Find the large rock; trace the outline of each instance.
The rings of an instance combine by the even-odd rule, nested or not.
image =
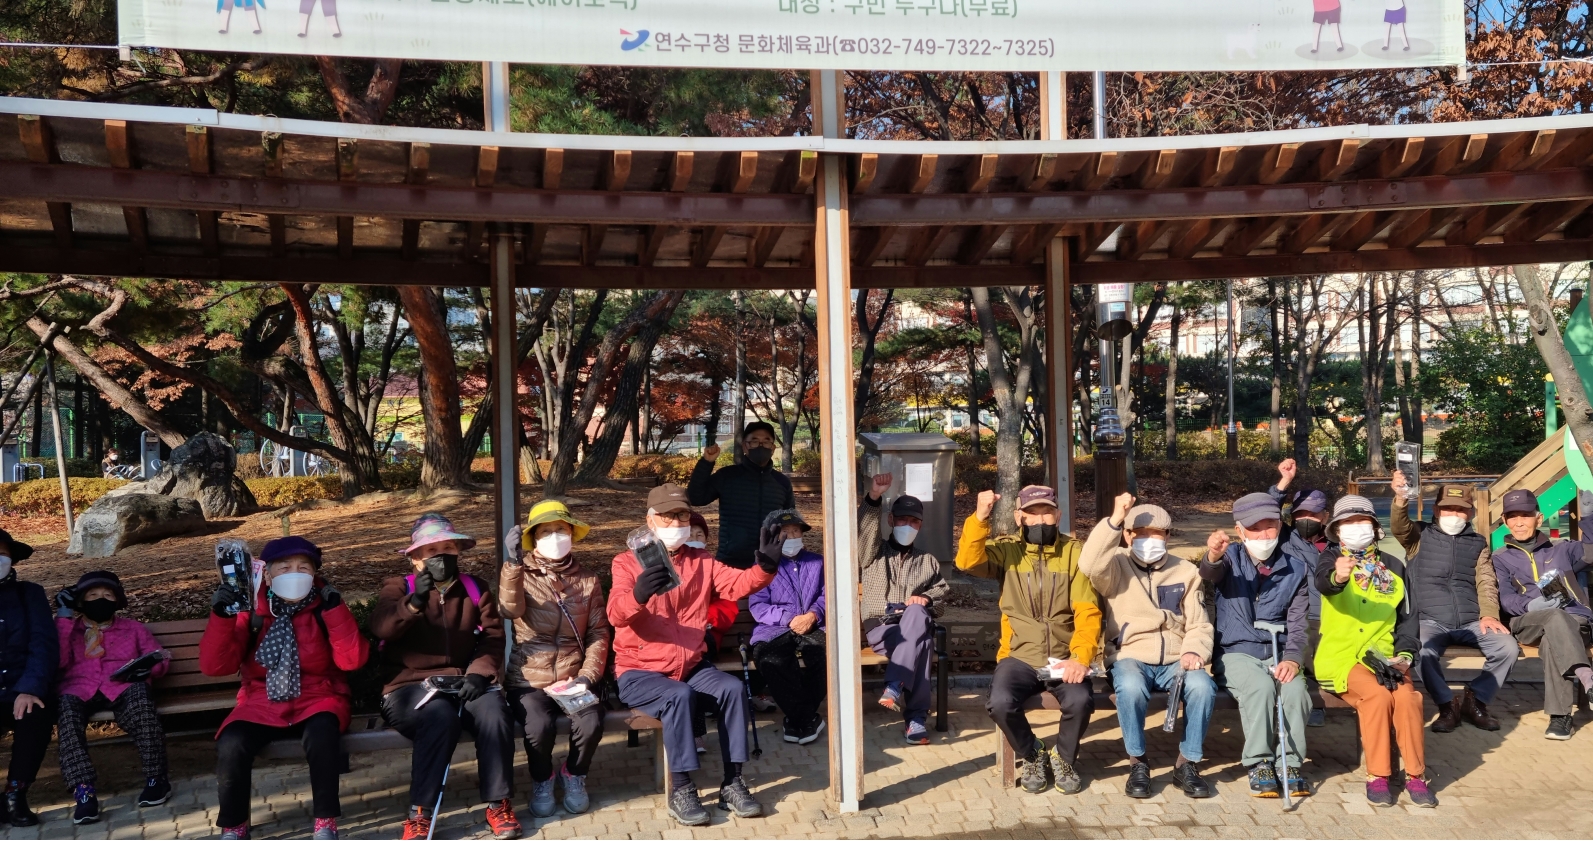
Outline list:
[[[198,434],[173,450],[167,462],[154,477],[118,488],[106,495],[155,494],[192,499],[199,503],[206,518],[212,519],[246,514],[257,508],[257,502],[245,484],[234,473],[236,461],[234,449],[220,436],[207,432]]]
[[[67,553],[91,558],[110,557],[127,546],[155,541],[165,537],[185,533],[205,525],[206,519],[199,503],[193,499],[148,493],[123,494],[103,496],[77,518]]]

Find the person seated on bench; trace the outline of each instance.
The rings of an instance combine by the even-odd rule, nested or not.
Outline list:
[[[1202,595],[1197,565],[1167,554],[1166,541],[1172,520],[1163,508],[1147,504],[1135,506],[1135,496],[1125,493],[1116,498],[1113,513],[1096,524],[1081,551],[1079,565],[1105,603],[1105,638],[1113,642],[1107,652],[1117,697],[1116,709],[1131,767],[1124,793],[1133,799],[1149,798],[1151,769],[1146,760],[1144,724],[1152,689],[1169,690],[1181,674],[1185,730],[1171,777],[1189,798],[1211,797],[1212,789],[1199,773],[1198,764],[1203,758],[1203,743],[1215,701],[1216,686],[1204,667],[1212,651],[1213,627]]]
[[[1588,694],[1593,694],[1593,665],[1589,659],[1590,621],[1593,615],[1586,604],[1568,604],[1559,599],[1545,596],[1537,583],[1552,570],[1573,580],[1593,563],[1593,552],[1589,551],[1593,530],[1583,529],[1582,540],[1555,543],[1541,530],[1543,519],[1536,496],[1526,489],[1507,491],[1502,502],[1502,513],[1509,532],[1502,548],[1492,556],[1501,605],[1511,617],[1510,629],[1520,644],[1538,646],[1544,669],[1544,709],[1551,718],[1545,736],[1552,740],[1569,740],[1574,730],[1572,715],[1576,680]]]
[[[199,643],[199,665],[203,674],[215,677],[241,675],[237,705],[224,721],[217,735],[218,824],[224,840],[249,838],[251,779],[254,759],[272,740],[299,737],[308,763],[315,839],[337,839],[337,819],[341,814],[338,785],[342,763],[341,734],[348,728],[352,699],[346,675],[362,667],[369,653],[368,643],[339,591],[321,577],[322,550],[303,537],[291,536],[268,541],[258,556],[265,566],[262,584],[253,601],[224,582],[212,597],[212,615]],[[253,612],[241,609],[252,601]]]
[[[1416,806],[1433,808],[1438,802],[1425,779],[1423,699],[1411,683],[1409,672],[1419,647],[1418,626],[1414,613],[1408,610],[1405,568],[1401,561],[1377,548],[1383,534],[1370,502],[1359,495],[1347,495],[1336,501],[1327,534],[1339,547],[1323,553],[1314,572],[1323,600],[1322,637],[1315,654],[1315,669],[1323,684],[1355,708],[1368,776],[1366,795],[1372,806],[1394,806],[1397,797],[1388,784],[1392,771],[1391,728],[1406,774],[1405,790]],[[1368,658],[1378,663],[1380,674],[1367,666]]]
[[[717,444],[708,446],[694,467],[687,489],[687,501],[694,506],[704,506],[719,501],[719,529],[717,551],[713,554],[720,562],[736,569],[747,569],[753,566],[759,544],[761,523],[771,511],[795,508],[794,492],[789,478],[771,465],[776,442],[774,426],[766,422],[756,421],[746,425],[740,439],[742,460],[715,471],[714,466],[721,450]]]
[[[150,695],[149,681],[167,673],[170,654],[134,679],[118,680],[112,674],[137,659],[163,650],[150,630],[140,621],[115,614],[129,605],[122,584],[113,571],[86,572],[76,584],[58,593],[56,626],[60,637],[59,730],[58,751],[63,781],[74,796],[73,824],[94,823],[101,812],[96,794],[97,776],[88,752],[85,732],[90,715],[110,709],[117,725],[134,739],[146,784],[137,801],[140,807],[164,804],[170,795],[165,735]]]
[[[1453,732],[1463,719],[1482,730],[1497,731],[1502,725],[1486,711],[1520,655],[1520,646],[1499,618],[1499,591],[1488,540],[1470,524],[1475,511],[1471,486],[1443,486],[1434,501],[1435,519],[1431,522],[1412,522],[1407,507],[1412,492],[1404,473],[1396,470],[1391,479],[1395,499],[1390,516],[1391,532],[1405,550],[1407,573],[1412,583],[1412,602],[1419,624],[1420,643],[1419,664],[1424,687],[1440,711],[1430,728],[1436,733]],[[1451,644],[1481,649],[1485,661],[1483,670],[1472,679],[1457,702],[1445,676],[1441,658]]]
[[[368,627],[378,641],[378,668],[384,682],[381,712],[387,724],[413,743],[409,804],[403,829],[403,839],[427,838],[446,770],[463,731],[474,735],[480,794],[490,831],[499,839],[519,838],[521,827],[512,807],[513,723],[506,699],[493,686],[504,662],[504,630],[495,599],[486,582],[458,571],[459,555],[475,546],[475,540],[458,532],[446,517],[428,512],[415,521],[406,554],[410,575],[384,578]],[[464,676],[460,692],[428,694],[427,677]]]
[[[57,626],[52,620],[48,598],[40,584],[19,580],[14,565],[32,556],[32,547],[11,537],[7,531],[0,530],[0,736],[9,731],[13,737],[8,775],[0,808],[0,822],[17,827],[36,826],[39,817],[28,807],[27,790],[36,779],[47,750],[55,720],[54,707],[48,704],[60,657]]]
[[[950,586],[941,576],[939,560],[914,546],[923,521],[923,504],[916,496],[904,495],[895,498],[890,511],[890,535],[881,540],[881,497],[893,482],[891,473],[875,475],[858,513],[862,595],[861,610],[866,640],[874,652],[889,658],[885,670],[885,686],[878,704],[903,716],[906,742],[924,746],[931,741],[925,724],[933,695],[930,672],[934,657],[934,620],[943,610],[935,601],[949,594]]]
[[[1080,745],[1095,708],[1088,673],[1097,651],[1102,617],[1097,594],[1077,563],[1081,543],[1059,531],[1055,490],[1033,484],[1021,489],[1013,516],[1022,536],[991,537],[991,515],[1000,496],[990,489],[979,492],[975,511],[964,524],[955,561],[957,568],[970,575],[1000,581],[1001,641],[986,710],[1022,763],[1021,786],[1030,793],[1042,793],[1050,785],[1067,795],[1081,791],[1084,783],[1076,769]],[[1062,712],[1055,751],[1048,750],[1029,724],[1024,707],[1028,700],[1044,691],[1053,694]]]
[[[1298,674],[1307,649],[1307,619],[1310,597],[1306,582],[1316,567],[1280,551],[1281,507],[1268,493],[1252,493],[1238,499],[1231,508],[1239,541],[1231,543],[1225,531],[1217,530],[1208,537],[1206,554],[1199,566],[1200,577],[1212,586],[1214,637],[1213,675],[1218,686],[1229,691],[1238,703],[1244,738],[1242,762],[1248,769],[1249,790],[1253,797],[1278,798],[1281,775],[1291,797],[1305,797],[1312,792],[1301,771],[1306,753],[1305,723],[1312,705],[1305,680]],[[1274,767],[1280,740],[1284,740],[1287,768]],[[1286,732],[1277,733],[1277,709],[1281,692]],[[1278,634],[1257,624],[1276,626]]]
[[[1316,587],[1314,571],[1322,552],[1330,548],[1325,529],[1328,516],[1328,498],[1322,490],[1294,487],[1297,470],[1297,462],[1289,457],[1278,464],[1280,480],[1266,492],[1279,504],[1288,508],[1280,535],[1281,552],[1292,560],[1297,561],[1307,570],[1307,586],[1309,598],[1307,644],[1301,664],[1313,705],[1307,720],[1307,727],[1325,727],[1325,710],[1318,705],[1317,691],[1319,687],[1313,664],[1315,649],[1320,637],[1321,596]]]
[[[748,706],[743,683],[704,658],[709,605],[716,598],[738,600],[768,585],[775,573],[775,558],[760,558],[755,566],[741,571],[716,560],[705,550],[688,547],[691,510],[684,490],[671,482],[652,489],[648,496],[646,526],[667,550],[681,584],[663,593],[671,582],[669,567],[660,564],[643,570],[633,550],[622,551],[612,562],[612,586],[606,608],[615,630],[615,666],[621,702],[661,721],[669,774],[668,813],[686,827],[707,824],[711,819],[689,774],[700,766],[693,744],[691,714],[696,695],[711,700],[717,708],[724,775],[719,792],[719,808],[744,818],[763,814],[741,775],[741,765],[748,760]]]
[[[761,543],[779,546],[777,570],[771,585],[749,596],[749,609],[756,623],[750,638],[752,659],[784,716],[783,740],[803,745],[813,743],[824,730],[824,720],[817,712],[827,695],[826,598],[822,556],[804,547],[803,536],[811,528],[794,508],[772,512],[765,519]]]
[[[555,684],[577,682],[596,693],[606,671],[613,636],[600,579],[575,560],[571,547],[589,534],[590,526],[574,518],[564,502],[546,499],[531,508],[525,527],[514,526],[504,540],[510,551],[499,577],[499,601],[503,616],[513,622],[514,640],[505,674],[510,708],[522,728],[532,784],[531,811],[539,818],[555,814],[555,776],[562,785],[564,809],[575,815],[588,810],[587,775],[603,733],[604,708],[598,703],[570,713],[569,755],[561,766],[553,766],[557,718],[565,712],[545,690]]]

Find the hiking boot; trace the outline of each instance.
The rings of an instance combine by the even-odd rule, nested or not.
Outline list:
[[[1560,741],[1569,740],[1575,730],[1571,715],[1551,715],[1549,725],[1545,733],[1545,738]]]
[[[313,820],[312,831],[312,841],[335,841],[339,838],[336,818],[317,818]]]
[[[893,712],[901,712],[903,708],[904,694],[899,684],[889,683],[885,687],[878,702],[880,706]]]
[[[38,824],[38,816],[30,809],[27,799],[27,786],[17,782],[13,781],[8,783],[4,794],[5,810],[9,815],[9,822],[14,827],[30,827]]]
[[[1468,687],[1463,694],[1460,704],[1460,712],[1463,719],[1479,729],[1492,732],[1500,730],[1501,726],[1499,721],[1488,713],[1485,704],[1478,699],[1472,689]]]
[[[1307,723],[1307,727],[1322,727],[1326,725],[1325,716],[1325,709],[1321,708],[1312,708],[1308,716]]]
[[[432,819],[428,810],[422,806],[412,806],[408,817],[402,827],[402,841],[414,841],[418,839],[425,839],[430,835]]]
[[[503,840],[512,839],[517,839],[521,836],[522,828],[520,823],[512,808],[511,800],[505,799],[489,805],[486,811],[486,820],[494,838]]]
[[[145,787],[139,797],[138,802],[139,807],[146,807],[164,804],[169,798],[171,793],[171,787],[168,781],[162,778],[148,778]]]
[[[1438,801],[1425,780],[1420,777],[1407,777],[1404,789],[1414,805],[1425,808],[1434,808],[1438,805]]]
[[[1312,794],[1309,783],[1303,774],[1302,768],[1298,766],[1289,766],[1286,772],[1286,783],[1290,795],[1294,798],[1306,797]]]
[[[236,827],[223,828],[220,837],[221,841],[247,841],[250,837],[250,827],[247,823]],[[424,829],[419,836],[412,836],[408,834],[406,829],[405,839],[414,838],[426,838]]]
[[[761,815],[763,811],[761,804],[756,800],[747,787],[742,776],[738,775],[719,790],[719,809],[730,812],[737,818],[748,818]]]
[[[906,742],[913,745],[929,745],[931,740],[929,733],[924,723],[915,721],[909,721],[906,725],[904,735]]]
[[[1373,806],[1382,807],[1392,807],[1395,803],[1395,796],[1390,787],[1387,777],[1370,777],[1366,784],[1366,793],[1368,802]]]
[[[1055,789],[1065,794],[1075,794],[1081,791],[1083,787],[1083,782],[1073,765],[1063,760],[1059,751],[1054,750],[1049,752],[1049,756],[1052,774]]]
[[[683,826],[697,826],[709,824],[711,817],[710,813],[703,807],[695,786],[674,788],[668,799],[667,810],[670,816]]]
[[[587,811],[590,805],[590,801],[586,786],[586,775],[574,775],[569,773],[566,765],[561,767],[559,776],[563,790],[563,806],[570,814],[581,814]]]
[[[1027,793],[1036,794],[1044,792],[1049,786],[1048,774],[1050,762],[1050,751],[1037,739],[1021,762],[1020,785]]]
[[[823,732],[826,726],[825,721],[822,717],[815,716],[811,724],[801,731],[797,740],[797,744],[802,745],[806,745],[815,742]]]
[[[1431,725],[1431,730],[1436,733],[1447,733],[1452,732],[1458,728],[1460,723],[1460,713],[1458,701],[1452,699],[1451,701],[1438,705],[1439,713]]]
[[[547,781],[533,782],[533,786],[530,801],[530,809],[535,817],[549,817],[555,814],[556,810],[555,789],[555,781],[551,776]]]
[[[1145,799],[1151,797],[1151,775],[1149,766],[1143,761],[1131,761],[1128,779],[1125,786],[1125,796],[1136,799]]]
[[[93,787],[85,784],[76,785],[73,793],[75,805],[72,817],[74,825],[80,825],[94,823],[100,819],[100,806]]]
[[[1273,764],[1269,761],[1261,761],[1250,767],[1248,774],[1249,789],[1252,797],[1263,798],[1276,798],[1280,796],[1278,781]]]
[[[1176,766],[1172,776],[1173,782],[1181,788],[1187,797],[1195,799],[1210,798],[1213,794],[1211,787],[1201,776],[1196,763],[1187,761],[1180,765]]]

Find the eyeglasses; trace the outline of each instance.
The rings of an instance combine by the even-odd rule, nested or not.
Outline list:
[[[653,515],[663,519],[677,523],[689,523],[691,519],[691,510],[681,510],[676,512],[660,513]]]

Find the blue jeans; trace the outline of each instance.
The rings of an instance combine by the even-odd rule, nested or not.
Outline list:
[[[1116,707],[1126,751],[1130,756],[1141,757],[1145,756],[1144,724],[1152,689],[1167,691],[1177,673],[1184,672],[1183,691],[1184,735],[1180,745],[1180,754],[1189,762],[1200,762],[1203,758],[1203,743],[1215,701],[1216,685],[1206,670],[1185,671],[1177,661],[1161,666],[1153,666],[1131,659],[1119,659],[1113,664],[1112,673],[1117,698]]]

